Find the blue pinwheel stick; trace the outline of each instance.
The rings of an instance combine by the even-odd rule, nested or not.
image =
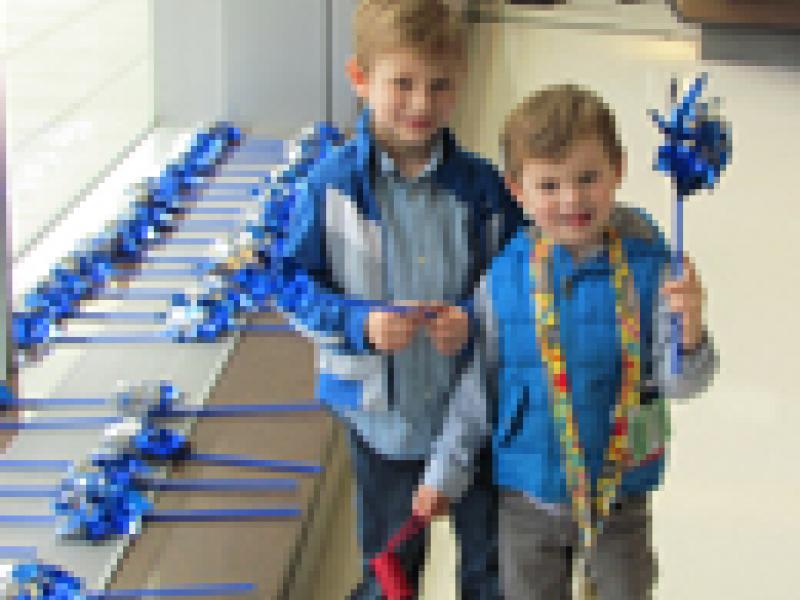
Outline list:
[[[120,414],[97,416],[75,416],[0,423],[0,429],[67,430],[81,430],[98,428],[121,423],[127,417],[145,418],[149,421],[158,418],[171,419],[193,417],[232,417],[289,413],[304,413],[320,411],[324,407],[317,401],[277,404],[226,404],[206,406],[188,406],[178,403],[182,396],[169,381],[149,382],[134,386],[110,398],[15,398],[7,387],[0,383],[0,409],[13,408],[60,409],[74,407],[101,407],[115,404]]]
[[[57,566],[45,563],[34,558],[14,565],[11,577],[11,588],[5,597],[15,600],[25,600],[35,598],[43,600],[99,600],[105,598],[127,598],[194,597],[214,597],[252,594],[257,589],[254,584],[246,582],[207,583],[186,585],[178,587],[119,590],[85,590],[84,582],[79,578],[65,569]]]
[[[182,479],[159,478],[148,478],[141,481],[139,485],[144,489],[149,489],[162,491],[199,492],[238,492],[295,491],[298,485],[296,479],[257,478],[259,479],[239,478],[213,479],[209,478]],[[21,486],[0,484],[0,498],[58,498],[62,492],[62,488],[46,485],[37,485]]]
[[[0,559],[5,560],[15,560],[28,559],[32,560],[35,559],[37,550],[36,547],[16,546],[0,546]]]
[[[163,511],[140,511],[133,513],[134,519],[129,519],[129,513],[122,514],[114,513],[115,520],[110,526],[130,526],[130,529],[120,530],[115,529],[108,531],[104,530],[96,536],[76,536],[94,541],[108,539],[117,535],[135,533],[138,528],[137,520],[141,519],[151,522],[213,522],[293,519],[301,516],[302,509],[290,506],[288,507],[212,509],[194,509]],[[5,525],[30,526],[51,526],[59,522],[59,516],[51,514],[0,514],[0,524]],[[68,531],[66,537],[72,537]]]
[[[713,189],[730,160],[731,148],[731,126],[712,110],[708,103],[699,101],[708,80],[707,74],[703,73],[696,77],[679,102],[677,82],[673,79],[671,86],[671,106],[669,120],[654,110],[650,110],[651,117],[665,138],[664,143],[658,147],[654,168],[659,172],[669,173],[676,192],[673,207],[673,251],[671,263],[671,274],[674,279],[682,277],[683,247],[683,206],[684,200],[701,189]],[[672,335],[671,362],[673,375],[681,372],[680,343],[683,335],[679,315],[672,315],[671,320]]]
[[[181,460],[191,461],[213,466],[249,468],[271,472],[290,473],[321,473],[323,469],[322,465],[305,462],[276,459],[264,459],[248,455],[211,453],[194,453],[190,452],[181,456]],[[65,472],[75,465],[70,460],[40,459],[0,459],[0,471],[15,471],[27,473],[44,472]],[[158,458],[164,460],[163,456]]]

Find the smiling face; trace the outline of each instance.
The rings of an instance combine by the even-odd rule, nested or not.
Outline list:
[[[509,185],[525,213],[534,219],[544,236],[548,237],[555,243],[564,245],[577,254],[599,241],[606,230],[614,204],[615,193],[621,181],[624,158],[615,163],[601,141],[597,137],[580,138],[570,146],[563,160],[541,159],[529,159],[524,161],[519,184]]]
[[[409,49],[377,54],[372,61],[368,71],[362,70],[353,59],[347,68],[356,93],[371,109],[375,136],[391,150],[405,151],[424,148],[439,129],[447,124],[455,106],[456,90],[463,73],[463,62],[455,57],[439,57],[431,59]]]

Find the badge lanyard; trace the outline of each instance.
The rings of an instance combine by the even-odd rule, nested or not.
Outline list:
[[[541,238],[536,241],[530,265],[531,286],[536,317],[536,330],[543,362],[547,366],[552,411],[565,459],[566,483],[571,502],[572,515],[579,529],[585,580],[584,590],[585,598],[594,597],[586,560],[596,541],[597,536],[615,501],[624,469],[631,461],[628,427],[628,415],[639,405],[640,391],[640,320],[638,299],[635,292],[632,275],[624,256],[620,237],[612,230],[609,234],[609,260],[612,266],[615,297],[615,316],[620,333],[621,377],[608,446],[605,451],[604,467],[597,484],[597,492],[593,491],[572,407],[572,397],[567,372],[565,356],[560,342],[560,329],[553,291],[552,268],[552,242]]]

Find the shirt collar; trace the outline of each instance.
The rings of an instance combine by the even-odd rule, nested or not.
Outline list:
[[[413,180],[418,181],[430,176],[438,167],[442,162],[444,146],[444,134],[441,129],[435,136],[431,150],[430,158],[423,168]],[[403,177],[399,172],[394,161],[385,150],[378,150],[377,173],[382,176],[386,177],[399,178]]]
[[[555,245],[553,249],[553,258],[559,263],[568,267],[570,271],[593,270],[599,268],[605,268],[607,265],[605,259],[608,245],[605,236],[602,242],[598,242],[584,249],[578,257],[573,257],[572,253],[565,247],[561,245]],[[535,245],[541,236],[541,230],[534,224],[528,225],[528,235],[532,245]]]

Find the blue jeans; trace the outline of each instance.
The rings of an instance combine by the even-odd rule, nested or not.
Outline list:
[[[351,456],[356,485],[356,507],[358,535],[363,555],[363,580],[350,596],[351,600],[380,600],[383,596],[368,566],[368,560],[384,549],[388,540],[411,515],[412,496],[424,472],[425,460],[395,460],[387,458],[375,451],[351,428]],[[490,454],[488,448],[478,456],[475,482],[460,500],[450,507],[460,551],[460,561],[457,565],[461,600],[497,600],[501,598],[498,580],[497,547],[497,495],[492,483]],[[415,586],[424,563],[426,543],[425,536],[421,535],[403,546],[400,556],[407,574]]]

